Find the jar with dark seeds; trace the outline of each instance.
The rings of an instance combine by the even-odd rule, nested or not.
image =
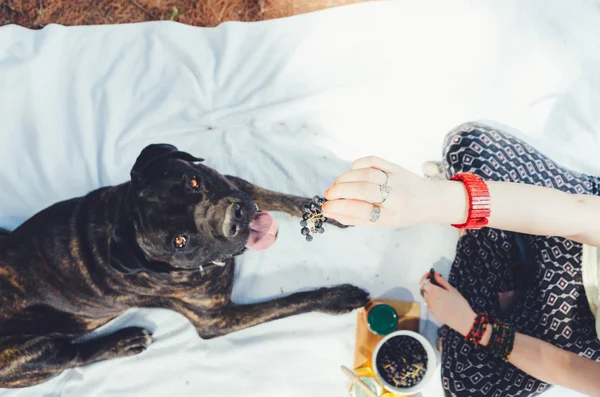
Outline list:
[[[426,372],[428,359],[426,351],[422,344],[417,340],[410,336],[401,335],[389,339],[385,344],[381,346],[376,359],[376,363],[378,371],[387,383],[396,387],[403,388],[411,387],[422,381]]]

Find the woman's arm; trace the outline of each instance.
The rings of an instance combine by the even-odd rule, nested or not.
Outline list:
[[[541,340],[522,334],[517,332],[509,362],[526,373],[550,384],[558,385],[596,397],[600,395],[600,363],[591,360],[561,349]],[[476,316],[466,299],[440,275],[436,273],[436,280],[440,286],[436,286],[430,283],[424,285],[424,298],[427,303],[428,309],[438,320],[452,328],[465,337],[469,332]],[[486,346],[491,336],[491,327],[488,327],[480,344]],[[426,273],[421,280],[422,284],[430,274]]]
[[[467,219],[468,199],[463,182],[426,180],[399,166],[377,157],[368,157],[355,161],[351,170],[339,176],[332,186],[324,193],[328,201],[323,207],[326,216],[348,225],[372,225],[369,219],[374,203],[379,203],[382,198],[379,186],[386,183],[391,192],[381,208],[381,215],[376,225],[386,227],[405,227],[416,223],[427,222],[461,224]],[[600,246],[600,196],[567,194],[553,189],[517,183],[499,182],[487,182],[491,196],[491,206],[490,227],[529,234],[564,237],[594,246]]]
[[[588,359],[556,347],[551,344],[517,332],[515,338],[513,350],[509,360],[514,366],[534,377],[551,384],[558,385],[595,397],[600,396],[600,363]]]
[[[491,214],[488,226],[499,229],[530,234],[565,237],[575,241],[594,246],[600,246],[600,197],[596,196],[570,194],[548,188],[523,184],[503,182],[487,182],[491,197]],[[461,224],[467,219],[468,199],[463,182],[447,181],[433,181],[429,184],[431,199],[427,206],[430,210],[429,221],[434,222]]]

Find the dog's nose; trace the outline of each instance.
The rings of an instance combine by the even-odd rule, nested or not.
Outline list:
[[[240,231],[242,226],[248,224],[249,222],[248,210],[242,205],[238,203],[233,203],[228,206],[225,215],[225,219],[223,225],[223,236],[230,238],[235,237]]]
[[[241,205],[237,203],[231,204],[232,218],[235,221],[243,221],[245,214],[245,212]]]

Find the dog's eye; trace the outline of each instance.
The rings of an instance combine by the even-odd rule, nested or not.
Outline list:
[[[200,184],[197,178],[196,177],[192,177],[187,183],[189,187],[196,190],[200,188]]]
[[[173,242],[175,247],[178,248],[182,248],[186,246],[187,242],[187,237],[184,235],[180,235],[176,237],[175,237]]]

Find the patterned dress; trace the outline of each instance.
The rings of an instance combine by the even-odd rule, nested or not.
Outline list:
[[[449,281],[469,302],[473,308],[483,311],[512,325],[518,332],[543,340],[561,348],[600,362],[600,342],[595,330],[595,320],[588,303],[582,282],[581,263],[582,245],[564,238],[534,236],[486,228],[478,231],[469,231],[459,240],[456,257],[451,269]],[[455,128],[445,139],[443,164],[447,178],[462,172],[471,172],[488,181],[505,181],[551,187],[565,192],[598,195],[600,179],[567,170],[545,157],[529,145],[506,133],[478,123],[468,123]],[[551,386],[490,355],[485,348],[466,342],[462,336],[447,326],[439,330],[443,338],[442,367],[442,381],[446,396],[508,396],[537,396]],[[497,293],[521,290],[523,295],[507,313],[501,313]]]

